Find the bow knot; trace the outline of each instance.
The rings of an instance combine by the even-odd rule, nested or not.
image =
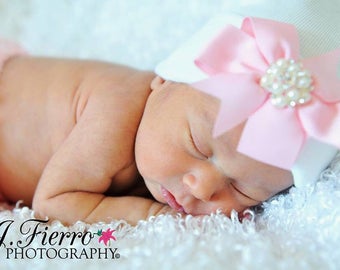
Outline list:
[[[302,63],[296,61],[292,59],[279,59],[268,68],[265,74],[261,77],[260,86],[267,90],[272,94],[270,96],[272,104],[278,108],[284,108],[288,106],[293,107],[306,104],[312,99],[311,92],[314,89],[312,76],[310,72],[304,69]]]

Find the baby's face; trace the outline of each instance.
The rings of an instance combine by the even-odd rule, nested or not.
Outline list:
[[[212,130],[219,106],[218,100],[187,85],[164,81],[157,77],[152,84],[152,92],[148,100],[142,120],[136,137],[136,160],[138,168],[148,188],[157,201],[169,204],[173,209],[194,215],[209,214],[219,209],[229,216],[231,210],[241,211],[251,206],[258,204],[293,184],[292,176],[290,172],[254,160],[240,153],[236,149],[244,124],[240,125],[215,139],[212,135]]]

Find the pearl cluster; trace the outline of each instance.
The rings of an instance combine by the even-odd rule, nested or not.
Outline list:
[[[294,107],[298,105],[302,105],[308,103],[312,97],[311,92],[314,89],[313,84],[313,80],[311,75],[309,71],[304,69],[301,63],[296,61],[292,59],[280,59],[270,65],[270,66],[262,77],[260,81],[260,85],[271,93],[271,101],[274,106],[278,108]]]

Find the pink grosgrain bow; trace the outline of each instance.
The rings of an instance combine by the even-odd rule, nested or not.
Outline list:
[[[299,60],[299,46],[297,30],[293,25],[265,19],[253,18],[245,18],[240,29],[230,25],[225,28],[212,42],[195,62],[198,67],[208,74],[210,78],[191,84],[195,88],[221,99],[221,104],[214,128],[214,135],[218,136],[247,120],[238,145],[238,151],[260,161],[285,169],[291,169],[308,137],[340,148],[340,81],[337,77],[337,70],[340,59],[340,49],[335,50],[317,57]]]

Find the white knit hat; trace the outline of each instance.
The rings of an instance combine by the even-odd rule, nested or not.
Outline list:
[[[246,16],[250,15],[258,17],[273,19],[295,25],[299,33],[300,43],[301,48],[300,52],[303,57],[308,57],[324,53],[330,50],[340,47],[340,1],[324,0],[326,1],[309,0],[293,1],[289,2],[280,0],[278,1],[262,1],[261,6],[250,6],[243,11],[249,12]],[[178,82],[189,83],[193,83],[207,78],[209,76],[196,66],[194,61],[202,51],[210,40],[218,34],[227,24],[231,24],[239,28],[244,18],[243,16],[233,13],[213,18],[210,22],[196,33],[190,39],[156,67],[155,72],[164,79]],[[294,182],[295,186],[303,186],[307,184],[314,183],[318,178],[322,170],[324,170],[337,153],[337,147],[308,138],[301,151],[291,170],[294,177]]]

